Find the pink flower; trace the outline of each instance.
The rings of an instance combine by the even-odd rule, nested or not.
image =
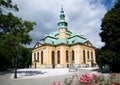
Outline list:
[[[80,79],[79,82],[83,83],[81,82],[87,82],[91,80],[91,79],[90,75],[86,73],[87,74],[85,74],[81,76],[80,75]]]
[[[92,74],[92,77],[96,77],[98,75],[96,74]]]
[[[59,80],[58,82],[53,82],[53,85],[60,85],[60,84]]]
[[[74,77],[76,76],[72,75],[72,79],[74,79]]]
[[[60,85],[60,82],[56,82],[59,84],[57,85]]]
[[[56,85],[56,82],[53,82],[53,85]]]

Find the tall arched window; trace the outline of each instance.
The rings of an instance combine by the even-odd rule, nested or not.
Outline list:
[[[55,64],[55,60],[54,51],[51,52],[51,58],[53,66]]]
[[[72,61],[76,60],[75,59],[75,54],[73,49],[72,51]]]
[[[57,63],[60,64],[60,51],[57,51]]]
[[[37,61],[39,61],[39,52],[37,52]]]
[[[91,52],[91,59],[93,59],[93,52]]]
[[[88,60],[90,58],[89,55],[89,51],[87,51]]]
[[[41,51],[41,64],[43,64],[43,51]]]
[[[66,52],[66,63],[70,62],[69,61],[68,50]]]
[[[34,61],[36,61],[36,53],[34,53]]]
[[[92,63],[91,61],[91,66],[93,66],[93,52],[91,52],[91,57]]]
[[[85,52],[85,50],[83,50],[83,63],[86,63]]]

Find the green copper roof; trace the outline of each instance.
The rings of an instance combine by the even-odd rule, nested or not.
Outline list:
[[[82,36],[77,35],[73,35],[75,36],[71,36],[70,38],[64,38],[58,39],[54,37],[50,36],[47,36],[39,41],[40,44],[50,44],[54,45],[65,44],[71,45],[77,43],[81,43],[82,44],[88,41],[89,40],[85,40],[87,39],[80,37]]]
[[[57,31],[55,32],[50,34],[49,36],[53,37],[57,37],[55,36],[59,35],[59,32]]]

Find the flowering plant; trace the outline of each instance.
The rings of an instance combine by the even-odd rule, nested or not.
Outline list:
[[[115,85],[120,85],[120,74],[113,74],[115,73],[111,74],[109,75],[111,76],[107,77],[102,75],[92,74],[91,75],[87,73],[84,74],[80,76],[76,75],[77,74],[71,76],[73,77],[70,78],[65,78],[64,83],[63,85]],[[57,83],[52,84],[54,85],[62,85],[62,84],[59,83],[61,82]]]

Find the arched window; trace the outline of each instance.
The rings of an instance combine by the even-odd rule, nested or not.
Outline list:
[[[90,58],[89,55],[89,51],[87,51],[88,60]]]
[[[93,59],[93,52],[91,52],[91,59]]]
[[[73,49],[72,51],[72,61],[76,60],[75,59],[75,54]]]
[[[93,66],[93,52],[91,52],[91,57],[92,63],[91,61],[91,66]]]
[[[85,52],[85,50],[83,50],[83,63],[86,63]]]
[[[57,62],[59,65],[60,63],[60,51],[57,51],[57,59],[58,57]]]
[[[53,66],[55,64],[55,60],[54,51],[51,52],[51,58]]]
[[[36,53],[34,53],[34,61],[36,61]]]
[[[37,52],[37,59],[39,62],[39,52]]]
[[[43,64],[43,51],[41,51],[41,64]]]
[[[69,61],[68,50],[66,52],[66,63],[70,62]]]

